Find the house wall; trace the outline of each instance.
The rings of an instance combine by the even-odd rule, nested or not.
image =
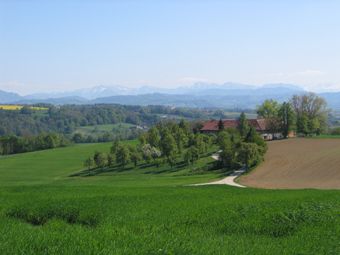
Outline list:
[[[262,133],[261,136],[265,141],[268,141],[273,140],[273,135],[271,134],[266,133]]]

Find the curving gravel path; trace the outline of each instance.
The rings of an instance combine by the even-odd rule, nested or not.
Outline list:
[[[235,182],[235,179],[241,175],[245,172],[245,168],[242,168],[242,169],[234,171],[233,173],[226,177],[218,181],[210,182],[208,183],[194,184],[190,186],[196,186],[213,185],[227,185],[242,188],[246,188],[246,186],[241,185]],[[216,160],[219,160],[219,152],[216,153],[211,156],[211,157]]]

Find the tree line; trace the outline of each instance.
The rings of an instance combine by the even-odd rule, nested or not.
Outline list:
[[[314,135],[318,135],[326,131],[328,127],[328,122],[327,122],[329,110],[328,111],[326,101],[322,98],[313,93],[306,93],[308,94],[294,95],[289,102],[280,103],[274,100],[266,100],[264,103],[257,107],[258,116],[267,119],[267,124],[270,132],[274,134],[277,133],[281,133],[286,138],[292,131],[305,136]]]
[[[72,134],[78,127],[85,126],[92,126],[105,124],[128,123],[138,125],[151,125],[156,123],[160,120],[158,115],[150,112],[150,110],[146,107],[114,105],[72,105],[56,106],[48,105],[48,111],[12,111],[0,110],[0,136],[7,135],[28,136],[33,135],[37,135],[44,132],[47,133],[51,133]]]
[[[77,128],[84,126],[93,126],[105,124],[127,123],[142,126],[152,126],[159,122],[165,118],[179,118],[202,119],[219,116],[222,114],[220,110],[195,109],[182,107],[176,108],[164,106],[135,106],[111,104],[87,105],[66,105],[58,106],[43,104],[38,104],[34,106],[47,108],[49,110],[33,111],[27,106],[18,111],[0,110],[0,136],[7,136],[11,135],[22,136],[28,136],[37,135],[43,133],[57,133],[69,135],[73,134]],[[95,141],[96,137],[86,137],[81,140]],[[98,141],[108,140],[104,137],[99,137]],[[139,134],[133,134],[136,139]]]
[[[50,134],[41,134],[37,136],[22,137],[14,136],[8,136],[0,137],[0,155],[6,155],[19,153],[30,152],[40,150],[50,149],[59,147],[63,147],[69,145],[70,141],[63,136],[63,135],[52,133]]]

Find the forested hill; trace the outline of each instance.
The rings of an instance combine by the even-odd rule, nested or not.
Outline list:
[[[222,111],[209,111],[186,108],[174,108],[162,106],[135,106],[113,105],[65,105],[59,107],[48,105],[48,110],[42,111],[32,111],[26,108],[16,111],[0,110],[0,136],[14,135],[21,136],[28,136],[52,132],[66,134],[70,134],[75,131],[78,127],[85,126],[92,126],[105,124],[128,123],[143,126],[150,126],[165,118],[187,118],[191,119],[216,118],[224,117]]]

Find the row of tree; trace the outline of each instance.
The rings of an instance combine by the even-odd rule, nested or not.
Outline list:
[[[187,122],[182,119],[179,123],[173,122],[161,122],[154,126],[146,133],[140,136],[139,141],[142,146],[150,146],[160,151],[168,163],[173,166],[176,162],[182,155],[187,163],[191,163],[199,158],[199,156],[207,152],[210,146],[211,146],[212,140],[210,136],[201,134],[193,130],[192,126]]]
[[[53,133],[51,134],[41,134],[37,136],[22,137],[14,136],[5,136],[0,138],[0,155],[6,155],[20,153],[42,150],[67,146],[71,142],[62,135]]]
[[[182,120],[178,123],[172,121],[160,122],[139,137],[139,144],[136,146],[130,146],[117,141],[114,142],[109,153],[101,153],[97,152],[91,157],[85,160],[84,165],[89,169],[96,167],[100,168],[113,165],[109,163],[115,163],[122,166],[123,168],[132,161],[135,166],[142,161],[148,164],[152,163],[158,167],[162,164],[168,163],[172,167],[178,162],[183,160],[187,164],[193,164],[201,156],[207,152],[212,143],[212,139],[210,136],[197,133],[194,133],[192,127],[188,122]]]
[[[85,160],[84,166],[89,169],[96,168],[111,167],[114,163],[124,168],[127,164],[132,163],[136,166],[141,162],[154,165],[158,167],[162,164],[168,164],[172,167],[180,161],[188,165],[193,164],[201,157],[206,155],[214,143],[219,146],[220,151],[218,164],[225,169],[234,169],[244,166],[248,168],[255,166],[262,161],[267,148],[266,144],[253,127],[249,126],[248,122],[244,113],[240,115],[239,127],[236,129],[221,129],[218,135],[206,135],[193,132],[192,126],[187,122],[182,120],[178,123],[174,122],[161,122],[156,125],[140,136],[138,146],[127,145],[118,141],[114,142],[109,153],[105,153],[97,152],[92,156]]]
[[[267,100],[256,109],[259,116],[267,119],[267,124],[271,133],[282,133],[284,137],[287,137],[291,131],[296,131],[298,134],[309,135],[319,134],[327,130],[327,119],[329,111],[328,110],[326,101],[322,98],[313,93],[306,93],[308,94],[294,95],[289,102],[284,102],[281,104],[274,100]]]

